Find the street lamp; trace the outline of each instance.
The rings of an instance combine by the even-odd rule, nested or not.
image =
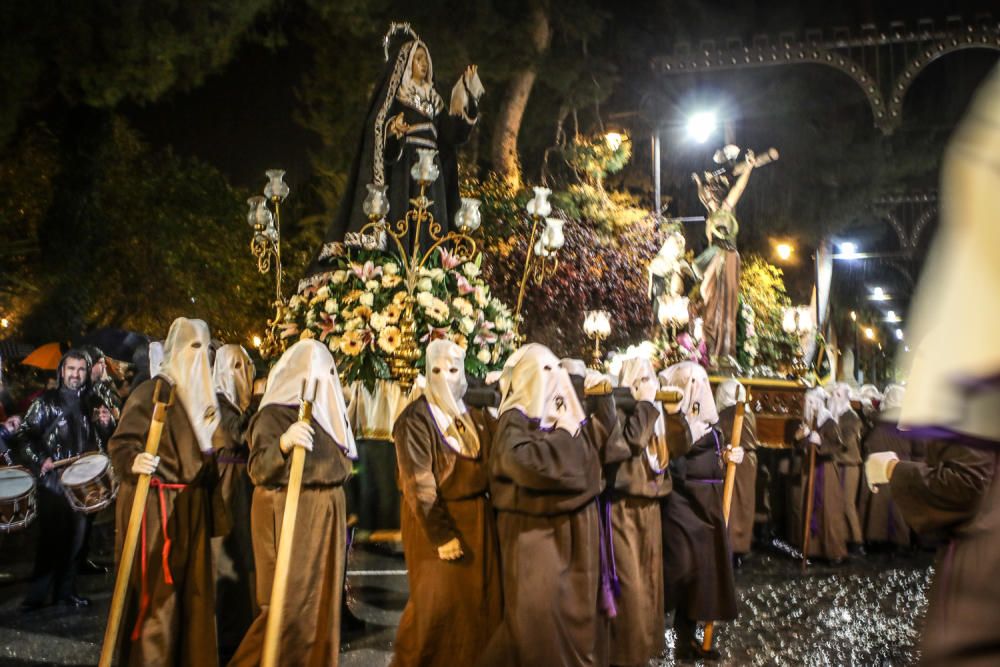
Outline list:
[[[885,301],[889,298],[884,289],[879,286],[873,287],[871,299],[877,301]]]
[[[703,111],[692,114],[687,121],[687,134],[698,143],[704,143],[716,132],[718,122],[715,111]]]
[[[782,242],[784,243],[778,243],[775,247],[776,254],[781,261],[789,261],[794,251],[794,247],[791,244]]]
[[[865,327],[864,330],[865,337],[869,340],[875,340],[875,330],[871,327]]]
[[[617,132],[608,132],[603,136],[609,148],[613,151],[617,151],[623,142],[624,138],[622,134]]]

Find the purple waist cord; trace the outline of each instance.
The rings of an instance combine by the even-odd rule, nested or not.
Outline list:
[[[615,599],[621,595],[621,589],[615,565],[611,517],[611,502],[609,498],[602,497],[597,500],[599,511],[599,526],[600,536],[599,543],[600,565],[600,608],[608,618],[614,618],[618,615]]]

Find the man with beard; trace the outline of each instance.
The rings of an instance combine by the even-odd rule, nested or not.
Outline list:
[[[218,664],[215,613],[215,581],[209,537],[224,533],[228,527],[219,489],[215,452],[225,444],[217,432],[220,419],[208,357],[209,331],[205,322],[181,317],[173,322],[165,342],[163,363],[153,379],[145,381],[132,392],[122,414],[121,422],[109,444],[109,454],[121,481],[117,505],[118,552],[122,546],[140,473],[152,475],[144,513],[139,551],[132,572],[118,653],[117,665],[176,665],[213,667]],[[165,412],[165,422],[156,457],[143,451],[153,415],[154,398],[166,401],[171,389],[174,397]]]
[[[78,456],[84,452],[97,449],[93,424],[88,410],[90,365],[89,357],[81,350],[71,350],[63,356],[58,368],[58,387],[45,391],[32,402],[17,433],[24,459],[38,476],[37,497],[40,530],[35,563],[28,594],[22,604],[22,610],[32,610],[45,606],[52,595],[57,603],[77,607],[87,607],[90,603],[88,599],[78,596],[75,587],[77,560],[86,532],[86,517],[73,511],[65,497],[56,462]]]

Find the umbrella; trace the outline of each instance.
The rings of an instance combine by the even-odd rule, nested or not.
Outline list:
[[[52,342],[41,346],[30,353],[21,363],[24,365],[33,366],[42,369],[49,370],[53,370],[57,369],[63,354],[59,343]]]
[[[98,347],[106,356],[119,360],[132,360],[136,349],[148,345],[148,337],[137,332],[113,328],[103,328],[94,331],[81,338],[78,342],[79,346],[90,345]]]

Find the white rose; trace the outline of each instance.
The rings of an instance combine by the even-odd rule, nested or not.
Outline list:
[[[363,327],[363,322],[361,318],[354,317],[347,321],[344,326],[344,331],[353,331],[359,329]]]
[[[370,324],[372,328],[376,331],[381,331],[388,323],[388,317],[382,313],[373,313],[370,319]]]
[[[336,284],[341,284],[347,281],[347,272],[344,270],[338,270],[332,275],[331,281]]]
[[[365,283],[365,288],[370,291],[374,291],[379,289],[381,285],[380,281],[376,280],[370,280]]]
[[[317,290],[316,297],[321,300],[325,300],[328,299],[330,294],[328,286],[324,285]]]
[[[468,279],[472,279],[479,275],[480,269],[475,263],[471,262],[466,262],[463,267],[463,271]]]
[[[443,269],[439,268],[434,268],[429,271],[429,275],[434,282],[442,282],[446,274]]]
[[[500,331],[507,331],[511,329],[512,325],[512,321],[505,317],[497,317],[495,324],[495,328]]]
[[[432,287],[432,283],[430,278],[425,277],[419,280],[417,284],[417,289],[423,292],[427,292],[431,291]]]
[[[477,358],[481,363],[486,364],[490,362],[491,355],[488,349],[484,347],[477,353]]]
[[[374,296],[371,292],[366,292],[359,297],[359,301],[362,305],[370,307],[374,304]]]
[[[339,305],[336,299],[328,299],[325,303],[324,309],[326,313],[330,314],[336,313]]]
[[[383,273],[386,275],[395,275],[398,273],[399,269],[395,263],[389,262],[383,266]]]
[[[316,315],[314,309],[308,309],[306,316],[306,325],[309,326],[313,325],[316,321]]]
[[[452,301],[452,305],[462,316],[470,317],[473,312],[473,307],[467,300],[459,296]]]
[[[419,292],[416,296],[416,300],[417,304],[423,308],[428,308],[435,298],[429,293],[427,292]]]
[[[467,317],[462,317],[459,323],[459,327],[462,332],[467,335],[471,334],[475,327],[475,322],[471,318]]]

